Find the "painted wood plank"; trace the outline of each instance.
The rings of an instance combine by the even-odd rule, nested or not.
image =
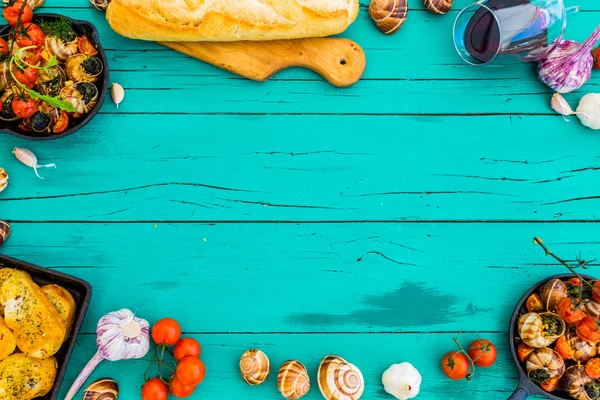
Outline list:
[[[3,136],[4,151],[0,164],[10,174],[9,188],[0,194],[0,211],[2,219],[21,220],[97,220],[104,221],[135,220],[304,220],[515,220],[596,220],[599,201],[596,177],[600,173],[597,151],[600,145],[600,135],[581,129],[576,121],[564,122],[561,117],[487,117],[459,118],[368,117],[238,116],[143,116],[103,115],[81,132],[59,141],[36,144]],[[14,146],[28,147],[36,152],[41,163],[56,162],[57,170],[40,170],[47,180],[37,180],[32,170],[20,164],[8,151]]]
[[[365,47],[369,61],[364,80],[348,90],[339,90],[324,82],[311,72],[296,70],[281,74],[277,80],[265,84],[248,82],[194,60],[188,60],[155,44],[125,39],[112,32],[100,13],[90,7],[64,10],[72,17],[91,20],[99,27],[104,45],[116,51],[109,53],[114,78],[127,88],[128,99],[118,111],[105,107],[102,112],[139,113],[216,113],[340,113],[387,114],[456,113],[460,114],[483,113],[550,113],[547,102],[550,90],[537,80],[532,65],[523,65],[512,68],[474,68],[463,64],[455,53],[451,38],[451,31],[455,13],[440,18],[425,11],[415,11],[414,16],[397,36],[385,37],[375,29],[364,9],[359,20],[343,35],[357,41]],[[584,12],[572,18],[568,37],[581,40],[597,25],[598,12]],[[596,76],[582,92],[598,89],[600,76]],[[577,93],[568,98],[575,102],[581,95]]]
[[[422,375],[423,381],[418,399],[439,399],[442,394],[445,399],[464,399],[487,400],[506,399],[517,384],[517,373],[510,357],[506,335],[488,334],[483,335],[498,345],[498,361],[490,369],[479,369],[471,383],[465,381],[453,382],[442,375],[438,365],[442,355],[455,349],[451,334],[353,335],[266,335],[262,334],[212,335],[192,335],[203,345],[202,358],[207,368],[207,377],[190,399],[218,400],[233,399],[260,400],[277,400],[282,398],[276,387],[276,376],[279,366],[288,359],[298,359],[306,365],[311,379],[311,391],[302,399],[311,400],[323,399],[316,384],[316,371],[322,357],[331,353],[341,355],[360,368],[365,380],[365,392],[361,398],[382,400],[393,399],[382,390],[381,375],[390,364],[409,360],[417,367]],[[147,360],[137,361],[105,362],[98,367],[91,378],[112,377],[118,381],[120,388],[119,399],[140,399],[140,388],[143,383],[142,376],[147,366]],[[254,347],[262,348],[270,358],[272,371],[267,382],[255,388],[245,384],[240,377],[238,363],[240,355],[247,349]],[[70,384],[95,351],[94,335],[80,335],[80,346],[75,349],[61,393],[65,394]],[[476,338],[476,334],[463,334],[466,345]],[[156,312],[146,317],[153,321],[161,317]]]
[[[579,253],[588,260],[600,258],[600,243],[597,239],[598,223],[437,224],[433,223],[286,224],[166,224],[160,223],[96,224],[13,223],[12,236],[2,249],[6,254],[81,277],[92,283],[94,294],[83,332],[93,332],[96,322],[106,311],[128,306],[142,315],[169,315],[186,322],[186,329],[196,333],[292,332],[445,332],[462,330],[505,332],[516,302],[529,287],[546,277],[565,271],[564,267],[554,264],[532,241],[534,235],[541,236],[554,252],[566,258],[573,258]]]

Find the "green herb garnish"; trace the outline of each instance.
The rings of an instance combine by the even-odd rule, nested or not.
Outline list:
[[[73,30],[71,20],[65,17],[62,17],[57,20],[53,21],[49,21],[43,20],[39,23],[39,26],[42,30],[46,36],[52,36],[57,37],[67,42],[73,41],[77,36]]]

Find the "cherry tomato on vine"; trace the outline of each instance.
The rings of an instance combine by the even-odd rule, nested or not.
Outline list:
[[[169,318],[163,318],[154,325],[152,329],[152,337],[154,342],[158,345],[164,344],[168,346],[174,345],[179,341],[181,334],[181,330],[180,326],[177,321]]]
[[[69,123],[69,119],[68,115],[65,111],[61,111],[59,116],[57,119],[55,124],[53,128],[53,132],[56,133],[60,133],[64,132],[67,128]]]
[[[39,46],[43,45],[45,40],[45,36],[42,30],[36,25],[32,23],[25,23],[22,28],[18,28],[17,32],[15,36],[16,42],[19,47],[35,46]],[[26,35],[21,32],[22,29],[26,30]]]
[[[183,338],[178,341],[174,348],[174,357],[177,361],[181,361],[184,358],[189,356],[199,358],[201,353],[201,347],[198,341],[192,338]]]
[[[592,52],[592,56],[594,57],[594,68],[596,69],[600,69],[600,47],[596,47]]]
[[[33,89],[37,80],[39,76],[39,69],[28,67],[23,70],[17,68],[12,72],[16,80],[24,85],[29,89]]]
[[[442,370],[447,377],[454,380],[460,380],[468,376],[469,370],[469,362],[467,358],[464,353],[458,352],[449,352],[442,358],[441,365]]]
[[[567,297],[561,300],[558,304],[556,312],[559,316],[562,319],[568,324],[576,323],[582,320],[586,315],[585,310],[585,306],[577,299],[572,299]]]
[[[600,341],[600,333],[599,320],[595,317],[587,316],[578,323],[576,330],[577,335],[582,339],[589,342],[595,343]]]
[[[18,116],[22,118],[28,118],[32,116],[37,110],[37,101],[33,100],[29,96],[24,94],[22,94],[15,96],[11,106],[14,113]]]
[[[479,339],[472,342],[468,350],[469,357],[472,359],[474,364],[479,367],[486,368],[492,365],[496,360],[497,353],[496,348],[489,340]]]
[[[169,393],[169,387],[164,383],[157,377],[148,381],[143,385],[141,394],[142,400],[167,400]]]
[[[3,12],[4,17],[8,22],[10,26],[16,26],[19,15],[23,6],[23,1],[16,1],[15,3],[9,6],[4,7]],[[33,11],[31,7],[27,4],[25,4],[21,17],[21,23],[24,24],[32,21],[33,15]]]
[[[596,379],[600,378],[600,358],[593,358],[587,362],[585,366],[585,370],[587,375],[592,379]]]
[[[171,385],[170,389],[171,393],[174,397],[180,398],[184,398],[188,397],[194,393],[196,386],[187,386],[182,384],[179,378],[175,377],[171,380]]]
[[[593,286],[592,295],[594,299],[596,302],[600,302],[600,297],[596,292],[600,293],[600,281],[596,281]]]
[[[177,366],[175,374],[182,384],[186,386],[195,386],[199,384],[203,381],[206,372],[205,367],[203,362],[197,358],[193,357],[186,357],[181,360]]]
[[[4,55],[2,56],[4,57],[0,57],[0,59],[2,59],[7,56],[8,56],[9,51],[9,47],[5,39],[1,38],[0,39],[0,54]]]
[[[85,35],[79,39],[78,44],[78,48],[81,53],[84,54],[91,56],[95,56],[98,52],[94,46]]]

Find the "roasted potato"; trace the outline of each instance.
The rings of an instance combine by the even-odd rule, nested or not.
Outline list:
[[[75,318],[76,304],[74,299],[69,291],[58,285],[54,284],[50,284],[45,286],[41,287],[42,292],[46,295],[50,302],[58,312],[65,326],[66,331],[65,340],[67,339],[72,327]]]
[[[52,388],[56,379],[57,369],[56,359],[53,356],[45,359],[39,359],[30,357],[22,353],[18,353],[12,355],[0,362],[0,399],[5,400],[30,400],[47,394]]]
[[[16,339],[13,333],[5,323],[3,318],[0,316],[0,362],[6,358],[14,352],[16,348]]]
[[[8,271],[0,270],[0,276],[8,275],[0,286],[0,302],[4,307],[4,317],[6,325],[13,330],[18,348],[27,355],[36,358],[46,358],[55,354],[61,347],[66,335],[66,328],[60,315],[37,284],[35,284],[27,273],[16,270]]]

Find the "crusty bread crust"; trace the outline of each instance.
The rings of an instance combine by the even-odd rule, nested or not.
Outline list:
[[[112,28],[118,33],[129,38],[157,41],[233,41],[252,40],[257,41],[329,36],[343,32],[357,17],[359,7],[358,0],[112,0],[107,11],[107,19]]]

